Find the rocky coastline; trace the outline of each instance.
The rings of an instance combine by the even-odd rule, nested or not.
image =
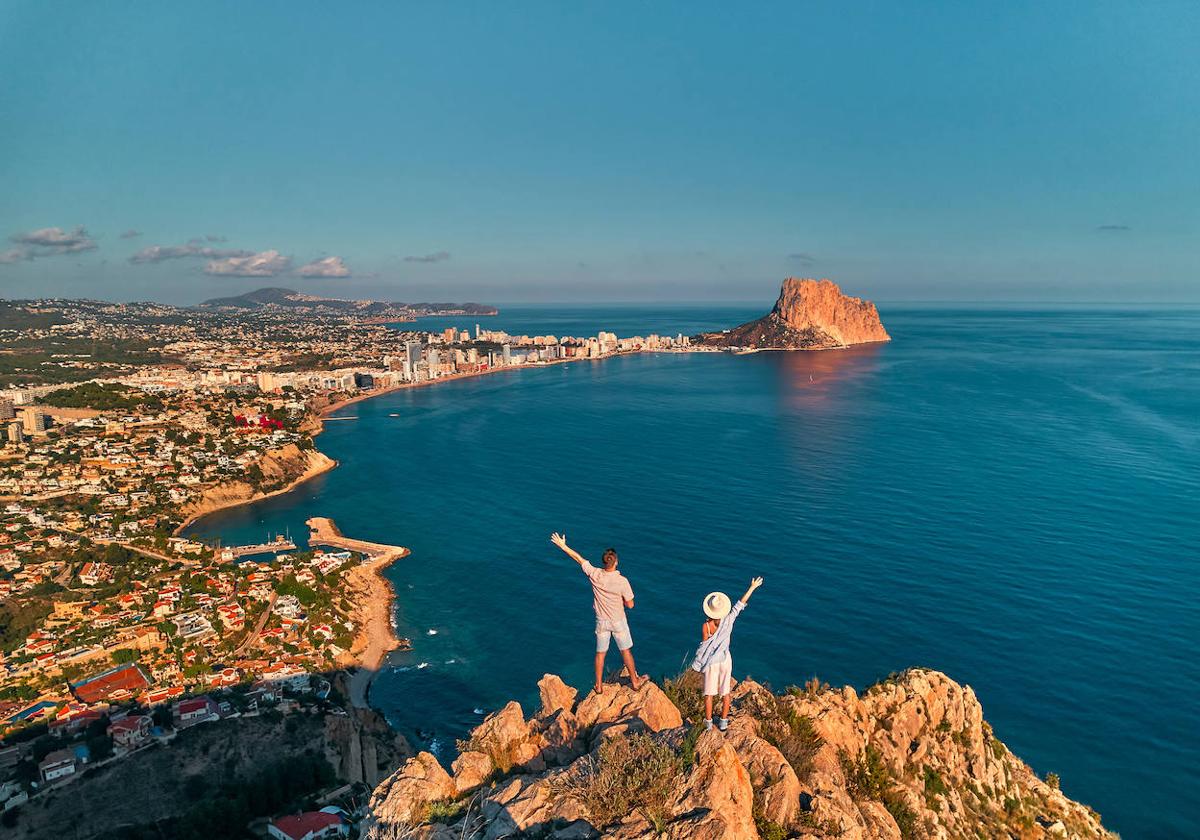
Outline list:
[[[373,838],[406,837],[435,840],[524,836],[555,838],[674,838],[678,840],[843,839],[847,840],[984,837],[1116,840],[1093,810],[1066,797],[1053,773],[1041,779],[1002,743],[986,722],[973,690],[934,670],[911,669],[861,691],[813,683],[778,694],[750,679],[736,685],[730,729],[706,731],[699,725],[700,699],[694,673],[638,689],[608,683],[600,696],[591,691],[582,699],[557,676],[546,674],[539,683],[540,707],[528,720],[517,702],[511,702],[474,729],[448,771],[431,753],[420,753],[375,787],[363,836]]]
[[[367,708],[370,684],[389,653],[404,646],[407,640],[398,638],[391,619],[395,592],[384,572],[390,565],[410,553],[406,547],[375,543],[344,537],[331,518],[315,517],[306,521],[311,531],[309,545],[323,545],[360,552],[365,556],[365,561],[347,571],[343,577],[343,593],[352,604],[351,612],[355,625],[355,636],[350,650],[344,652],[337,663],[341,666],[354,669],[349,686],[351,704],[358,708]]]

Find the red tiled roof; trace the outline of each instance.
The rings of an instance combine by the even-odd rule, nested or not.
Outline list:
[[[128,664],[90,679],[72,685],[72,689],[79,700],[90,705],[98,703],[119,692],[137,692],[149,687],[150,682],[136,664]]]
[[[208,697],[203,697],[181,701],[179,704],[178,710],[180,714],[185,714],[207,708],[209,701]]]
[[[136,731],[141,727],[149,724],[149,719],[144,716],[139,716],[135,715],[114,722],[109,726],[110,730],[123,730]]]
[[[337,815],[318,811],[285,816],[273,820],[273,825],[280,831],[290,837],[299,840],[311,832],[319,831],[340,823],[341,819]]]

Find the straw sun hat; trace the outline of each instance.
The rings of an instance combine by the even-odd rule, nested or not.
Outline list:
[[[702,605],[704,613],[710,618],[717,620],[721,620],[728,615],[731,609],[731,602],[729,597],[723,593],[718,591],[708,594],[703,600]]]

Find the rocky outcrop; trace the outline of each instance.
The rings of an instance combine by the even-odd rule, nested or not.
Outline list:
[[[369,805],[372,818],[376,824],[402,826],[416,824],[426,821],[431,803],[452,799],[456,794],[454,782],[431,753],[422,752],[404,763],[400,770],[390,776],[373,791]]]
[[[383,716],[370,708],[348,708],[345,715],[324,715],[324,754],[340,780],[352,783],[363,783],[373,788],[401,762],[411,756],[413,752],[404,736],[394,731]],[[345,697],[349,690],[349,680],[344,672],[338,672],[332,679],[336,692]]]
[[[515,702],[488,717],[461,746],[451,777],[429,754],[418,755],[377,788],[372,797],[368,836],[459,837],[652,838],[751,840],[758,837],[844,840],[983,837],[1110,839],[1094,811],[1063,796],[1056,784],[1040,779],[992,734],[973,691],[932,670],[912,669],[863,691],[815,685],[778,695],[750,680],[736,686],[730,730],[709,732],[683,719],[675,702],[657,686],[606,685],[603,694],[590,693],[581,700],[557,676],[547,675],[539,682],[540,710],[527,720]],[[672,683],[670,696],[684,708],[695,708],[695,685]]]
[[[837,285],[829,280],[788,278],[783,283],[779,297],[772,311],[766,316],[723,332],[703,334],[693,337],[693,343],[734,348],[806,350],[828,349],[890,340],[873,303],[843,294]]]

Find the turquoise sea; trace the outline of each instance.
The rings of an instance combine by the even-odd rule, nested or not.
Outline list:
[[[586,689],[593,643],[589,588],[574,564],[547,541],[559,529],[589,558],[614,545],[638,598],[631,620],[639,669],[656,676],[676,671],[698,641],[701,595],[720,587],[736,597],[755,573],[766,579],[733,637],[734,670],[781,687],[813,677],[860,687],[913,664],[934,667],[974,687],[999,737],[1039,772],[1057,771],[1068,794],[1093,806],[1126,838],[1200,837],[1200,570],[1200,309],[880,307],[892,343],[819,353],[642,355],[510,372],[395,393],[344,408],[353,421],[328,423],[317,445],[341,466],[292,493],[204,519],[192,533],[233,543],[288,529],[296,535],[309,515],[332,516],[348,535],[409,546],[413,554],[389,570],[398,592],[396,623],[416,649],[396,656],[375,684],[372,698],[399,727],[435,741],[446,757],[469,726],[511,697],[532,703],[540,675],[551,671]],[[529,334],[676,333],[731,326],[766,310],[761,305],[507,308],[484,325]],[[425,320],[430,329],[475,322],[460,318]]]

